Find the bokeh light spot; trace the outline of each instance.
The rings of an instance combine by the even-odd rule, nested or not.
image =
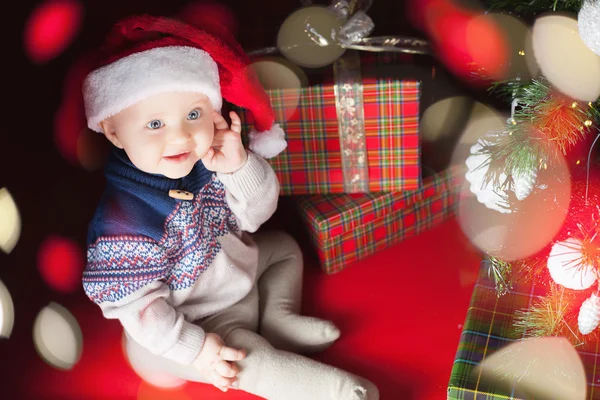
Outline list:
[[[420,124],[420,130],[423,141],[428,142],[435,142],[444,138],[447,136],[459,131],[461,127],[466,124],[470,114],[473,100],[465,96],[459,96],[455,97],[450,97],[439,101],[429,106],[424,112]]]
[[[531,194],[522,201],[512,198],[513,192],[508,193],[512,200],[508,205],[512,213],[502,213],[487,207],[479,202],[469,189],[468,185],[464,185],[459,204],[458,213],[458,220],[463,231],[479,249],[491,255],[507,261],[513,261],[523,259],[535,254],[548,245],[561,228],[566,217],[571,196],[571,182],[569,169],[564,157],[554,161],[552,166],[538,171],[536,186]]]
[[[511,15],[502,13],[489,13],[484,15],[475,17],[472,23],[479,22],[484,18],[493,21],[504,41],[505,46],[504,49],[506,53],[502,58],[496,61],[505,63],[503,76],[497,76],[503,80],[510,80],[518,78],[522,81],[527,81],[537,77],[539,73],[539,67],[536,61],[531,47],[532,39],[532,33],[528,26],[522,21]],[[490,63],[495,61],[490,59]]]
[[[80,359],[83,345],[82,334],[81,330],[77,321],[74,317],[67,309],[60,305],[53,302],[40,311],[34,323],[33,337],[35,346],[39,355],[47,364],[58,369],[65,370],[71,369],[77,364]]]
[[[12,332],[14,324],[14,305],[10,294],[6,286],[0,280],[0,338],[9,338]]]
[[[88,171],[94,171],[100,169],[109,153],[110,147],[110,143],[102,133],[95,132],[89,129],[84,129],[79,135],[77,139],[77,156],[82,167]]]
[[[534,53],[543,75],[561,92],[575,99],[583,101],[595,101],[600,95],[600,57],[591,51],[585,44],[579,35],[577,19],[570,16],[549,14],[538,18],[534,23],[532,40]]]
[[[56,57],[70,45],[79,31],[83,16],[83,7],[78,1],[72,0],[51,0],[37,6],[30,15],[25,25],[24,39],[25,49],[30,59],[36,63],[44,63]]]
[[[84,260],[84,256],[83,252],[78,244],[72,240],[58,236],[49,236],[41,245],[38,251],[38,269],[43,279],[47,285],[53,289],[63,293],[70,293],[81,287],[81,275],[83,268]]]
[[[277,47],[284,56],[298,65],[311,68],[321,67],[331,64],[341,56],[345,51],[332,37],[332,32],[338,32],[341,27],[341,22],[334,12],[323,6],[308,6],[300,9],[291,14],[282,24],[279,30],[277,38]]]
[[[15,202],[7,188],[1,188],[0,193],[0,249],[7,254],[13,250],[19,239],[21,231],[21,220],[19,212]]]
[[[508,52],[508,48],[501,30],[494,20],[476,8],[463,8],[451,1],[443,0],[436,0],[430,2],[426,8],[425,19],[425,30],[430,38],[436,53],[448,68],[459,77],[470,82],[481,83],[488,79],[498,79],[505,75]]]
[[[254,71],[262,85],[267,90],[278,90],[282,96],[272,96],[272,101],[279,101],[274,107],[277,113],[283,111],[284,116],[278,115],[277,121],[280,121],[282,116],[287,121],[296,111],[298,105],[301,92],[301,88],[308,85],[308,79],[305,73],[299,67],[288,60],[280,57],[266,57],[252,63],[251,67]]]
[[[525,398],[582,400],[587,398],[586,394],[587,388],[586,375],[581,358],[571,343],[565,337],[542,337],[519,340],[504,347],[487,357],[474,370],[474,374],[481,374],[482,382],[490,383],[506,390],[515,390],[515,397]]]

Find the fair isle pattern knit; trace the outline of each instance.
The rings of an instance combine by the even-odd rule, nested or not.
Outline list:
[[[88,265],[83,277],[84,290],[95,303],[118,301],[147,284],[156,280],[163,280],[173,291],[187,288],[193,284],[212,262],[221,249],[221,245],[216,239],[229,233],[238,231],[236,219],[227,205],[225,198],[225,188],[214,174],[211,180],[192,201],[179,202],[165,223],[165,234],[158,243],[142,236],[101,237],[88,249]]]

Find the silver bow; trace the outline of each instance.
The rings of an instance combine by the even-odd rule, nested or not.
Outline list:
[[[365,12],[372,6],[372,0],[351,0],[350,4],[347,0],[335,0],[328,8],[336,13],[338,19],[346,21],[334,38],[338,44],[343,48],[377,52],[390,51],[417,54],[431,54],[431,50],[428,42],[424,40],[415,38],[391,36],[372,37],[368,37],[373,30],[375,26],[372,20]],[[335,35],[334,31],[331,36]]]
[[[371,18],[365,12],[371,5],[373,1],[363,1],[358,4],[359,8],[355,10],[357,1],[353,1],[351,5],[347,0],[339,0],[333,2],[328,8],[336,14],[338,19],[345,22],[337,34],[336,42],[343,47],[349,46],[358,41],[368,36],[373,30],[375,26]]]

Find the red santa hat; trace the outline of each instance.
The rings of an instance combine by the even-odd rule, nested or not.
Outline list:
[[[274,123],[274,113],[268,97],[250,66],[250,60],[229,32],[209,23],[204,27],[197,27],[175,19],[144,15],[126,18],[114,26],[94,62],[94,66],[83,81],[83,97],[88,128],[101,133],[100,122],[143,99],[160,93],[178,91],[203,93],[207,96],[216,110],[221,110],[223,98],[235,105],[248,109],[252,114],[255,128],[249,134],[249,149],[265,158],[273,158],[286,148],[285,134],[279,125]]]

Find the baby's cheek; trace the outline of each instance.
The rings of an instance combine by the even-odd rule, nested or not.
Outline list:
[[[156,143],[147,143],[140,143],[130,152],[133,154],[128,154],[132,162],[137,167],[145,172],[156,173],[156,169],[162,160],[163,155],[163,147]]]
[[[206,154],[211,147],[212,145],[213,140],[213,136],[211,135],[206,134],[196,135],[196,151],[199,156],[202,157]]]

